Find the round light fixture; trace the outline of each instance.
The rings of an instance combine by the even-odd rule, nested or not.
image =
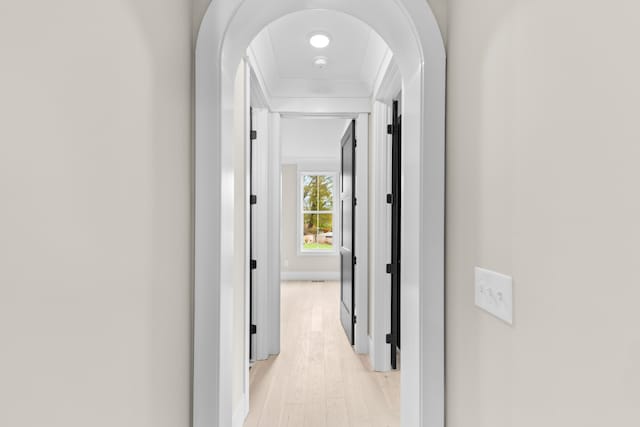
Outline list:
[[[322,56],[319,56],[314,58],[313,63],[315,67],[321,69],[325,68],[328,64],[328,60],[326,57]]]
[[[315,33],[311,35],[309,39],[309,43],[314,47],[319,49],[327,47],[330,43],[330,38],[327,34],[321,33]]]

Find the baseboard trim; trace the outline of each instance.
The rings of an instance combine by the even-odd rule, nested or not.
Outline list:
[[[302,281],[321,280],[336,281],[340,280],[340,272],[309,272],[305,271],[297,272],[293,271],[291,272],[281,272],[281,280],[286,281]]]
[[[375,365],[376,367],[375,360],[375,350],[376,350],[373,344],[373,340],[372,336],[368,336],[369,345],[369,349],[368,356],[370,363],[372,369],[375,370]]]
[[[232,422],[233,427],[243,427],[244,423],[249,411],[248,399],[246,395],[243,395],[240,402],[237,406],[234,412]]]

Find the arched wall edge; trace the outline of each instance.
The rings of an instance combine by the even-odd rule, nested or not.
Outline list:
[[[403,352],[401,382],[403,426],[444,427],[444,223],[445,53],[441,34],[434,16],[425,0],[354,0],[347,2],[336,0],[273,0],[267,9],[261,0],[214,0],[204,16],[196,44],[195,123],[195,203],[193,421],[193,427],[230,426],[232,417],[231,386],[231,369],[233,285],[232,278],[233,224],[233,178],[231,138],[233,79],[238,64],[251,40],[267,24],[286,14],[305,9],[332,9],[349,14],[365,22],[380,34],[393,51],[403,78],[403,174],[402,181],[403,219],[402,242],[403,264],[402,292]]]

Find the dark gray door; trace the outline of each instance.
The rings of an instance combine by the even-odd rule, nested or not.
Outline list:
[[[393,101],[393,119],[391,127],[392,139],[392,193],[388,199],[392,204],[391,252],[391,262],[386,269],[391,275],[391,332],[388,339],[390,345],[391,357],[391,365],[393,369],[397,369],[397,351],[400,347],[401,327],[400,319],[401,317],[401,282],[400,278],[401,268],[401,255],[400,251],[401,243],[401,220],[401,117],[399,113],[398,101]]]
[[[354,269],[355,259],[354,255],[355,207],[356,203],[355,194],[355,151],[356,147],[355,132],[355,120],[353,120],[347,129],[341,141],[341,240],[340,253],[341,275],[341,322],[351,345],[354,345],[354,326],[355,322],[354,307]]]

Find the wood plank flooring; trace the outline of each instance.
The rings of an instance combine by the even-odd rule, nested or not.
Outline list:
[[[400,425],[400,371],[381,373],[371,371],[367,355],[357,355],[350,346],[339,321],[339,282],[283,282],[281,308],[281,354],[255,363],[250,372],[250,411],[244,426],[277,427],[281,426],[302,427],[383,427]]]

